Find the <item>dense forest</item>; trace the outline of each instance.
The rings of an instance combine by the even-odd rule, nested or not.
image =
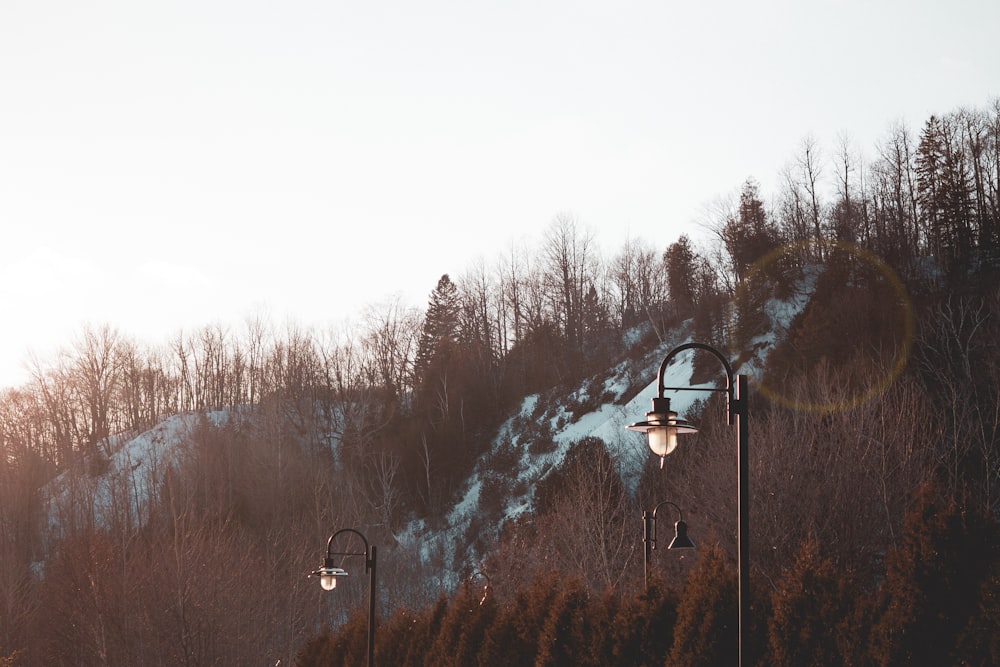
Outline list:
[[[33,360],[31,382],[0,392],[0,665],[359,664],[365,651],[364,577],[327,594],[310,578],[332,529],[358,526],[379,549],[378,657],[380,664],[730,665],[736,648],[735,467],[731,430],[715,397],[701,402],[698,446],[678,448],[664,472],[651,460],[635,489],[621,481],[612,443],[585,438],[536,486],[532,512],[503,522],[502,499],[514,490],[518,458],[551,445],[554,404],[576,417],[610,401],[624,402],[647,388],[661,356],[678,340],[697,340],[727,351],[738,372],[752,372],[751,528],[752,664],[999,664],[1000,655],[1000,539],[996,495],[1000,487],[1000,98],[984,109],[963,109],[927,119],[918,132],[895,124],[867,158],[846,141],[826,153],[812,137],[801,142],[770,198],[750,178],[704,220],[705,241],[682,236],[663,248],[636,238],[604,257],[592,232],[570,215],[556,216],[535,248],[517,247],[430,286],[425,310],[392,301],[372,306],[350,331],[319,331],[251,316],[240,329],[217,325],[175,335],[167,346],[148,346],[108,327],[88,327],[55,359]],[[417,521],[434,531],[477,466],[481,472],[480,517],[457,547],[477,555],[457,586],[434,567],[442,558],[401,536]],[[695,553],[656,550],[650,586],[643,586],[641,513],[664,499],[680,504],[700,546]],[[122,441],[186,415],[182,452],[136,476],[109,463]],[[759,368],[748,362],[774,327],[765,305],[802,294],[808,299]],[[517,418],[515,437],[496,437],[527,396],[537,396],[535,419]],[[631,377],[627,393],[609,396],[598,387],[613,367]],[[717,369],[698,361],[692,381],[709,382]],[[111,478],[111,492],[97,504],[99,480]]]

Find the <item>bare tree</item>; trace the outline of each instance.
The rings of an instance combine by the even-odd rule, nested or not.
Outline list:
[[[794,168],[787,165],[781,172],[781,187],[778,199],[778,222],[780,226],[782,235],[787,238],[792,247],[802,249],[798,254],[802,260],[807,259],[808,255],[805,251],[808,247],[807,243],[812,237],[808,209],[808,195],[802,187]]]
[[[379,305],[370,307],[365,314],[365,326],[361,336],[361,343],[366,357],[370,359],[374,376],[370,379],[382,386],[393,399],[405,405],[413,389],[413,368],[422,320],[418,310],[403,305],[398,296]]]
[[[1000,299],[995,292],[990,301],[952,296],[936,305],[921,321],[915,357],[926,383],[927,391],[937,398],[940,405],[939,412],[947,425],[942,430],[947,447],[939,451],[939,463],[953,489],[957,489],[974,480],[978,480],[985,505],[990,508],[998,477],[996,444],[1000,430],[996,365],[988,361],[993,355],[988,351],[996,338]]]
[[[810,135],[803,139],[800,152],[797,161],[801,182],[808,196],[809,216],[813,231],[813,239],[818,259],[823,260],[823,237],[821,207],[819,192],[819,183],[822,173],[821,163],[822,159],[820,149],[814,137]]]
[[[634,522],[637,510],[623,486],[620,474],[603,441],[592,438],[577,443],[556,474],[557,480],[549,496],[545,499],[540,529],[545,536],[544,545],[539,543],[536,557],[549,560],[547,565],[560,571],[585,574],[596,590],[618,589],[634,569],[637,554]]]
[[[867,241],[862,224],[860,205],[864,198],[860,195],[861,170],[859,166],[860,158],[856,154],[848,134],[842,132],[838,137],[836,160],[837,188],[837,202],[834,209],[834,229],[837,239],[853,242]]]
[[[268,388],[265,384],[264,363],[266,355],[266,349],[272,338],[272,328],[262,313],[257,313],[247,319],[246,324],[246,337],[247,341],[246,360],[247,371],[246,376],[246,390],[247,402],[252,405],[258,403]]]
[[[915,257],[924,243],[918,233],[912,137],[904,124],[898,122],[890,129],[888,137],[878,146],[878,158],[872,167],[872,197],[874,204],[874,240],[875,249],[881,256],[891,259],[896,266],[903,266]]]
[[[499,334],[499,328],[494,315],[498,310],[498,286],[494,280],[495,273],[487,269],[484,261],[480,258],[473,263],[457,282],[460,304],[459,325],[461,341],[469,348],[475,349],[488,358],[476,360],[481,364],[488,365],[491,361],[499,358],[502,346]]]
[[[388,452],[378,452],[371,455],[371,466],[373,474],[369,478],[370,489],[368,495],[370,504],[378,519],[379,524],[387,529],[391,529],[394,524],[394,520],[402,504],[402,490],[401,483],[398,478],[399,468],[399,459]]]
[[[58,364],[53,368],[44,370],[37,358],[33,363],[33,390],[44,410],[45,420],[46,440],[54,444],[51,450],[52,455],[49,459],[61,466],[70,464],[82,446],[79,430],[79,419],[74,408],[71,374],[65,355],[61,355]]]
[[[320,402],[324,411],[323,429],[330,431],[331,441],[338,444],[341,464],[362,469],[366,467],[379,434],[397,414],[400,401],[383,384],[387,373],[389,382],[407,382],[406,375],[407,362],[399,360],[400,368],[391,364],[396,344],[414,345],[413,341],[405,343],[391,337],[402,333],[394,330],[398,322],[386,320],[381,330],[370,332],[364,347],[355,343],[352,338],[345,336],[316,346],[322,361],[321,374],[325,400]]]
[[[105,326],[96,331],[89,326],[84,329],[81,339],[75,344],[72,374],[72,385],[85,406],[83,416],[87,423],[87,445],[92,451],[96,451],[98,443],[106,439],[111,433],[111,420],[112,403],[121,371],[117,355],[121,336],[117,331]]]
[[[608,271],[615,305],[614,309],[617,320],[622,328],[634,323],[639,311],[637,289],[637,279],[636,275],[640,240],[627,238],[618,254],[613,258]]]
[[[581,316],[586,288],[593,282],[596,258],[592,234],[581,229],[573,216],[563,214],[556,217],[545,232],[542,250],[545,282],[550,310],[555,321],[571,345],[578,349],[583,343],[583,320]]]
[[[529,263],[526,249],[522,246],[517,246],[512,242],[509,249],[500,262],[498,268],[500,275],[500,290],[503,299],[502,304],[503,315],[501,319],[505,333],[503,346],[505,355],[510,345],[522,339],[527,331],[530,318],[526,308],[527,274]]]

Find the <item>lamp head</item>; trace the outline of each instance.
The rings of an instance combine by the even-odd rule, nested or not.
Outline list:
[[[670,409],[670,399],[666,397],[652,398],[652,410],[646,414],[646,421],[638,422],[625,427],[629,430],[646,433],[649,447],[653,453],[661,457],[661,469],[665,457],[674,451],[677,446],[677,435],[697,432],[697,428],[688,422],[678,419],[678,414]]]
[[[687,534],[687,523],[683,520],[678,520],[675,524],[675,536],[668,546],[668,549],[690,548],[694,548],[695,544],[690,539]]]
[[[319,577],[321,586],[324,590],[329,591],[335,589],[338,578],[348,576],[348,572],[338,567],[334,567],[332,558],[326,558],[323,567],[312,572],[309,576],[314,576]]]

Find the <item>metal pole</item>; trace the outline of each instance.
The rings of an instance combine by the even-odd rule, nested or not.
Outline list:
[[[738,584],[739,606],[739,665],[748,664],[746,635],[750,614],[750,591],[749,582],[750,568],[749,545],[749,469],[747,383],[746,375],[738,375],[734,405],[732,411],[736,417],[738,452]]]
[[[370,565],[369,569],[370,577],[369,602],[368,636],[367,657],[367,663],[368,667],[374,667],[375,610],[376,610],[376,548],[373,544],[370,548]]]
[[[644,510],[642,514],[643,524],[644,563],[644,588],[648,593],[648,575],[649,563],[651,555],[651,517],[649,512]]]

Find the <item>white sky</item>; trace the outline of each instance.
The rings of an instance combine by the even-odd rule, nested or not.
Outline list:
[[[918,132],[927,115],[983,106],[1000,93],[1000,3],[993,0],[712,2],[456,1],[386,2],[210,0],[1,0],[0,16],[0,387],[21,383],[29,349],[44,359],[71,343],[85,322],[111,325],[145,343],[156,344],[181,329],[243,321],[255,311],[318,328],[356,317],[362,308],[397,293],[421,308],[442,272],[460,276],[479,257],[490,263],[515,240],[537,248],[540,233],[558,213],[571,213],[613,252],[631,235],[664,248],[685,231],[698,238],[704,208],[754,175],[769,198],[778,173],[809,133],[831,154],[843,131],[867,154],[896,120]]]

